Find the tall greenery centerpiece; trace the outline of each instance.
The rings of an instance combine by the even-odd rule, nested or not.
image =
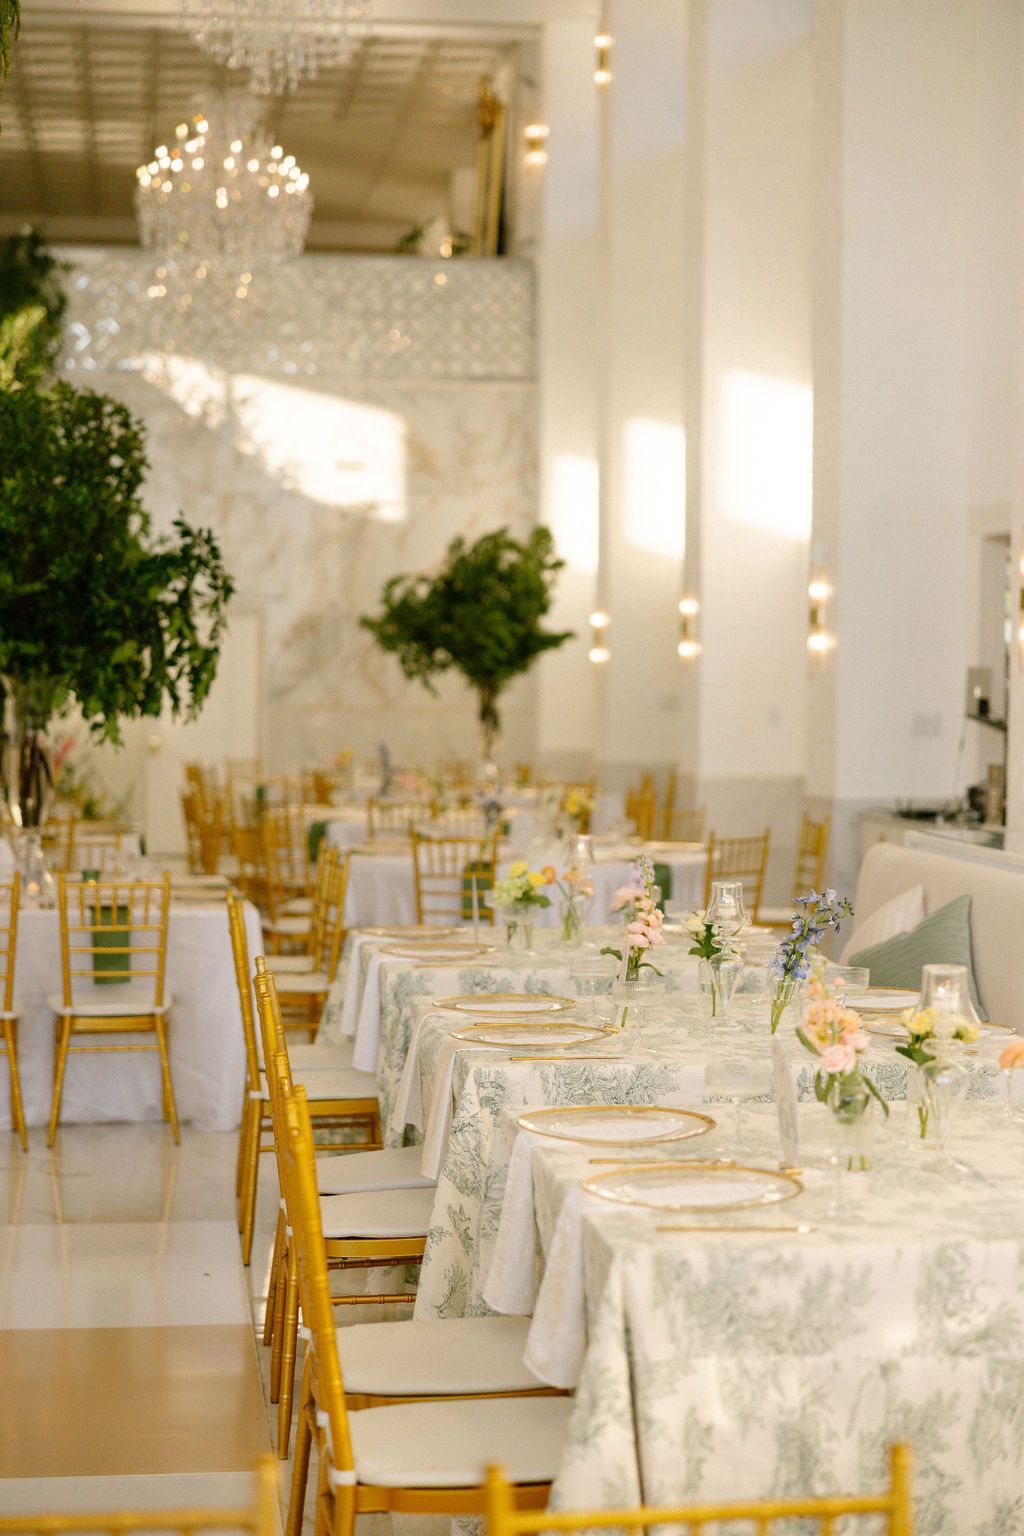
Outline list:
[[[0,0],[0,78],[6,80],[9,74],[11,45],[18,35],[20,24],[20,0]]]
[[[61,279],[70,267],[53,256],[36,230],[27,229],[0,240],[0,389],[9,389],[18,384],[39,385],[56,364],[63,338],[63,317],[68,303]]]
[[[42,737],[50,720],[76,702],[94,738],[117,743],[121,718],[159,715],[167,702],[174,714],[192,718],[207,696],[215,676],[226,606],[233,589],[213,534],[176,518],[171,538],[153,538],[139,492],[147,467],[141,426],[125,406],[105,396],[59,383],[45,391],[20,386],[0,391],[0,675],[5,695],[5,791],[16,821],[29,826],[41,820],[50,774]]]
[[[359,620],[384,650],[396,654],[405,675],[436,693],[433,678],[455,668],[476,691],[484,754],[489,759],[500,723],[497,705],[501,692],[512,679],[526,671],[543,652],[557,648],[573,637],[571,632],[546,632],[541,623],[551,607],[554,579],[565,563],[555,555],[551,531],[540,526],[523,543],[512,538],[505,527],[470,544],[460,536],[449,545],[443,567],[437,575],[397,576],[385,583],[380,614]]]

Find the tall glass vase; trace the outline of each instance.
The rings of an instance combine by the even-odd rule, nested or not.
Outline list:
[[[4,677],[3,731],[0,740],[0,771],[7,808],[14,829],[16,856],[22,880],[22,892],[27,905],[50,906],[54,898],[54,883],[42,845],[41,830],[52,796],[52,775],[44,734],[52,706],[53,690],[47,684],[35,685]]]

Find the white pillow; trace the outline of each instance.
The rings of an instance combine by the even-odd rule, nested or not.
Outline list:
[[[855,928],[842,951],[839,964],[847,964],[850,956],[876,944],[910,931],[926,918],[924,885],[919,885],[898,895],[877,909]]]

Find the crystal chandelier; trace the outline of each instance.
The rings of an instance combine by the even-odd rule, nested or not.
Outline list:
[[[278,94],[296,87],[303,78],[315,78],[320,69],[343,62],[352,52],[367,15],[367,0],[181,0],[183,26],[203,49],[231,68],[249,68],[251,88],[261,94]]]
[[[203,262],[227,262],[243,269],[272,264],[302,253],[313,207],[308,175],[259,126],[257,108],[251,97],[239,94],[214,102],[208,117],[199,111],[176,128],[174,144],[157,146],[152,159],[136,171],[135,205],[141,244],[163,255]]]

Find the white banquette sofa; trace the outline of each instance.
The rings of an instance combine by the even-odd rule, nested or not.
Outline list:
[[[858,875],[854,905],[857,922],[863,921],[884,904],[912,887],[923,885],[928,916],[953,899],[966,894],[972,898],[970,916],[974,969],[979,993],[989,1018],[1024,1035],[1024,872],[953,855],[947,856],[880,842],[867,850]]]

